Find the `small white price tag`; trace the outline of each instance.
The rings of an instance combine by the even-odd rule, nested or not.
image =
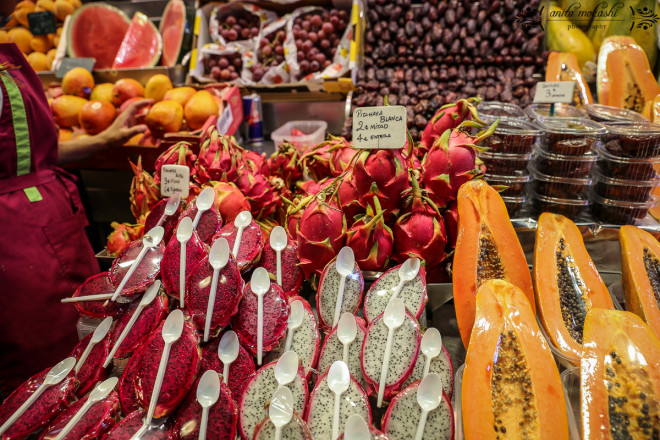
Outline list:
[[[161,169],[161,184],[160,188],[162,197],[168,197],[178,193],[184,198],[188,197],[189,193],[190,171],[188,167],[183,165],[163,165]]]
[[[227,105],[218,119],[217,125],[218,133],[223,135],[226,134],[233,121],[233,115],[231,111],[231,106]]]
[[[575,87],[576,83],[573,81],[557,81],[555,82],[538,82],[536,86],[535,96],[533,102],[536,103],[571,103],[573,100]]]
[[[355,148],[368,149],[399,149],[404,147],[406,142],[407,136],[406,108],[403,106],[378,106],[376,107],[368,107],[356,108],[353,113],[353,144]]]

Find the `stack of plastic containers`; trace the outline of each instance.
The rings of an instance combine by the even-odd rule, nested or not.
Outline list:
[[[566,104],[554,104],[554,108],[551,104],[530,104],[525,110],[527,117],[532,120],[541,119],[550,117],[559,118],[586,118],[588,117],[587,113],[583,110],[574,106]]]
[[[616,123],[621,122],[625,123],[630,122],[647,122],[647,119],[641,114],[631,110],[599,104],[587,104],[584,108],[590,119],[605,124]]]

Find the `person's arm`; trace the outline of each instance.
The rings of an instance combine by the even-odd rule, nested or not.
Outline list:
[[[84,159],[98,152],[108,149],[122,146],[132,137],[137,134],[145,131],[147,127],[144,125],[136,125],[136,115],[139,110],[154,101],[145,99],[132,103],[129,107],[116,118],[112,125],[102,132],[93,136],[61,142],[58,145],[58,164],[60,165],[79,160]]]

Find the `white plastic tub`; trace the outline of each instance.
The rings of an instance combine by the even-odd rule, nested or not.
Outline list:
[[[291,121],[286,123],[272,132],[271,137],[274,143],[276,149],[280,145],[287,141],[297,146],[302,154],[325,140],[327,126],[327,122],[323,121]],[[303,133],[302,135],[294,135],[292,131],[297,130]]]

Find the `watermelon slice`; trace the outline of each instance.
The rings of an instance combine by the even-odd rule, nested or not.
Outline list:
[[[73,57],[91,57],[96,59],[95,68],[99,69],[111,67],[125,34],[129,27],[130,21],[127,15],[119,9],[104,3],[90,3],[82,6],[73,13],[67,31],[67,38],[68,56]]]
[[[160,22],[160,32],[162,36],[163,44],[163,48],[161,61],[161,65],[168,67],[174,66],[178,61],[183,44],[184,36],[186,29],[186,8],[183,0],[170,0],[166,6]]]
[[[112,65],[113,68],[142,68],[155,66],[160,58],[162,49],[162,41],[160,33],[146,15],[140,12],[136,12],[126,33]]]

